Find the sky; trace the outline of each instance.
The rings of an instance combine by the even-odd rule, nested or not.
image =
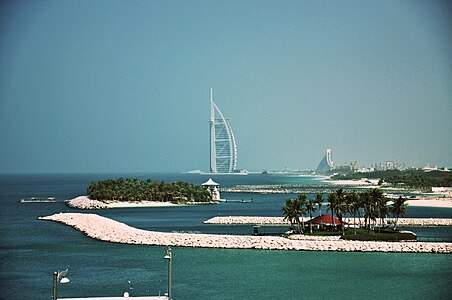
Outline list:
[[[322,158],[327,147],[332,147],[334,162],[340,165],[359,160],[361,166],[393,160],[412,166],[452,166],[452,3],[447,1],[349,1],[233,1],[198,1],[25,0],[21,1],[2,1],[0,5],[0,173],[93,172],[173,172],[209,169],[209,148],[210,88],[213,88],[214,101],[229,119],[237,141],[239,168],[250,170],[301,169],[315,168]]]

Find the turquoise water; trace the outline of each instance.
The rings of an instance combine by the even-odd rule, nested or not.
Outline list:
[[[309,299],[313,298],[324,299],[333,297],[337,299],[447,299],[452,289],[452,255],[423,254],[306,252],[212,249],[174,248],[173,253],[173,299]],[[60,297],[119,296],[128,291],[132,296],[155,295],[166,292],[167,281],[167,264],[163,259],[165,248],[150,246],[122,245],[96,241],[69,227],[54,222],[38,221],[37,217],[64,211],[78,211],[66,207],[63,203],[35,204],[20,204],[16,201],[23,197],[40,196],[54,196],[61,200],[83,194],[89,181],[115,175],[70,175],[0,176],[0,280],[2,289],[0,299],[52,299],[52,271],[69,268],[70,283],[60,286]],[[95,212],[140,228],[169,231],[181,230],[220,233],[251,234],[251,226],[236,226],[232,227],[203,225],[202,221],[216,215],[281,215],[281,207],[288,195],[225,194],[228,199],[254,198],[254,203],[222,203],[218,205],[190,206],[171,208],[125,209],[99,211]],[[226,176],[213,179],[228,184],[263,184],[291,182],[298,183],[313,179],[274,177],[252,175],[246,176]],[[413,217],[431,215],[451,218],[452,209],[409,208],[409,215]],[[176,174],[153,174],[154,177],[169,181],[181,179],[199,184],[207,179],[200,175]],[[443,234],[450,234],[450,229],[441,228]]]

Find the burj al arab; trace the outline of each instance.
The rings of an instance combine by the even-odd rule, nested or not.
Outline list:
[[[213,101],[213,93],[211,88],[210,101],[210,107],[211,111],[210,120],[210,173],[236,173],[237,155],[237,150],[236,141],[228,119],[225,118],[219,108]]]

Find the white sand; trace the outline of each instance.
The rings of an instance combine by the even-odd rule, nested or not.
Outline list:
[[[142,201],[129,202],[121,201],[112,201],[114,200],[104,201],[92,200],[85,196],[79,196],[66,202],[69,207],[80,209],[99,209],[122,208],[147,207],[161,207],[176,206],[180,205],[169,202],[164,202]]]
[[[141,230],[113,220],[95,214],[61,213],[39,219],[61,222],[71,226],[83,232],[90,237],[100,240],[117,243],[189,247],[212,248],[249,249],[282,250],[321,251],[396,252],[450,253],[452,253],[452,243],[403,242],[385,242],[332,240],[293,240],[281,237],[269,236],[251,236],[229,235],[201,234],[175,233],[167,233]]]
[[[407,200],[405,203],[410,206],[423,207],[435,207],[448,208],[452,208],[452,199],[450,198],[440,198],[436,199],[429,199],[411,200]]]
[[[145,207],[162,207],[175,206],[179,206],[179,204],[175,204],[170,202],[161,202],[149,201],[131,202],[111,201],[107,201],[105,202],[108,208],[124,208]]]
[[[373,187],[381,187],[377,185],[369,182],[366,180],[361,179],[359,180],[331,180],[327,179],[325,180],[321,180],[326,183],[330,183],[334,185],[347,186],[357,186],[364,187],[362,186]]]

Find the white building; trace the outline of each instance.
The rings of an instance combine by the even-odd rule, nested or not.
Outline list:
[[[211,90],[210,105],[211,106],[210,129],[210,172],[215,173],[233,173],[236,171],[237,159],[237,147],[234,135],[228,119],[225,118],[213,100],[212,88]]]
[[[209,180],[202,184],[202,186],[206,187],[210,192],[212,196],[212,200],[215,201],[220,201],[220,191],[219,189],[220,185],[212,180],[210,177]]]

